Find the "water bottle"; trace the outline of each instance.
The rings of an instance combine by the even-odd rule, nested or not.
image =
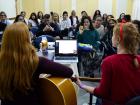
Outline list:
[[[40,44],[40,49],[42,52],[43,56],[47,56],[48,54],[48,50],[47,52],[48,46],[48,42],[46,37],[44,36],[43,35],[42,40]]]

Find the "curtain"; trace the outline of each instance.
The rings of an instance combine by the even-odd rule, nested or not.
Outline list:
[[[126,13],[127,4],[127,0],[117,0],[116,3],[116,18],[120,18],[119,17],[121,13]]]
[[[110,15],[111,13],[112,15],[112,0],[99,0],[99,10],[100,10],[102,14],[106,13]]]
[[[140,0],[133,0],[133,4],[132,15],[132,19],[135,20],[135,19],[140,20]]]

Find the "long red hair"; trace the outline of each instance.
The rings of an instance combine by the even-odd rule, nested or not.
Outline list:
[[[37,55],[36,56],[36,51],[35,49],[30,42],[30,37],[28,28],[25,24],[21,22],[17,22],[7,27],[3,35],[2,42],[2,44],[0,54],[0,98],[3,99],[9,99],[9,100],[13,99],[14,93],[16,91],[18,91],[24,94],[26,94],[29,89],[31,89],[32,79],[33,74],[35,71],[38,65],[39,59]]]

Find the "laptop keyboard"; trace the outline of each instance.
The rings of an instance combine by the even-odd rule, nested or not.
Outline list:
[[[76,60],[78,58],[74,57],[55,57],[56,60]]]

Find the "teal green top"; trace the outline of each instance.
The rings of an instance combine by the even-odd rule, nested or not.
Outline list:
[[[83,43],[92,45],[95,49],[98,49],[99,44],[96,42],[99,41],[99,32],[98,34],[97,30],[93,29],[95,30],[84,30],[82,34],[81,35],[78,31],[77,39],[78,43]]]

